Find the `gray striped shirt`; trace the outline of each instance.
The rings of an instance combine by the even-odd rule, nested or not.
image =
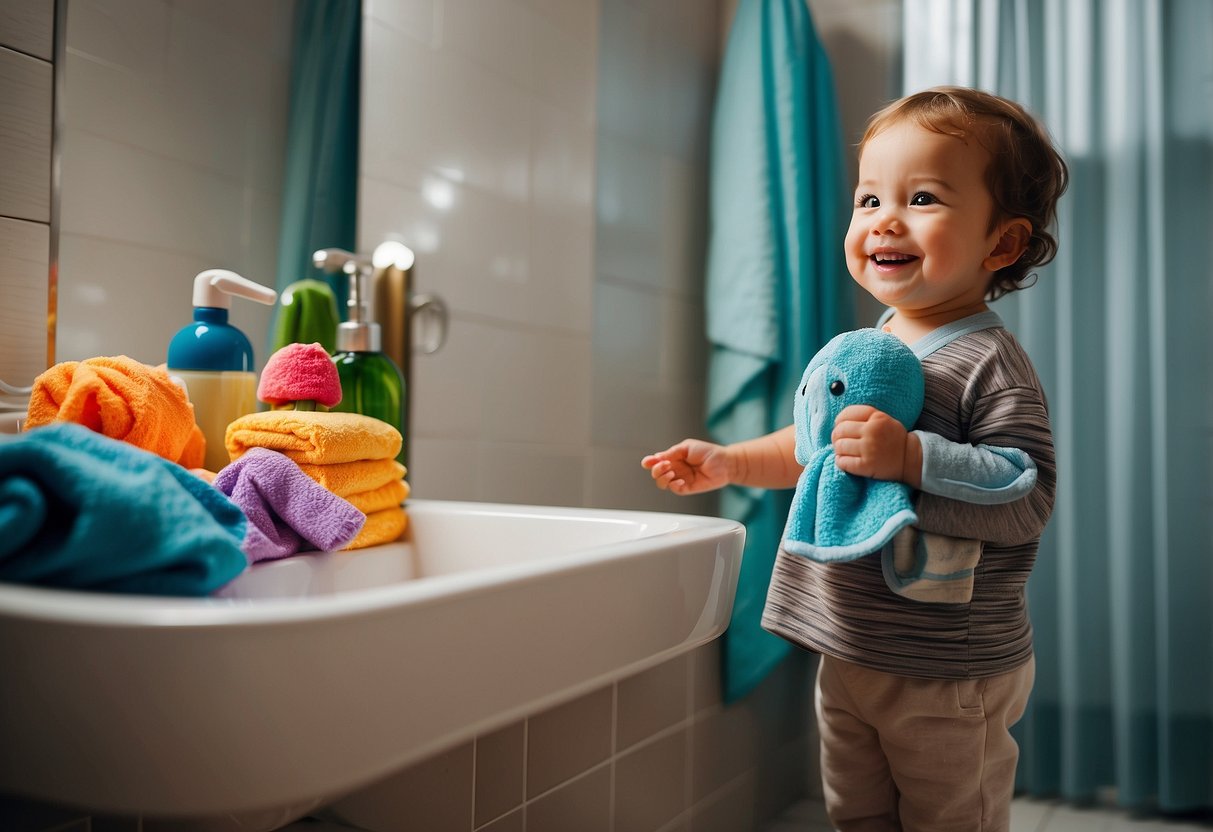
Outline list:
[[[1038,467],[1037,485],[1023,498],[999,505],[977,505],[921,492],[915,498],[920,530],[985,542],[983,556],[975,572],[973,596],[969,604],[922,603],[897,596],[885,585],[879,553],[848,562],[820,563],[781,550],[777,556],[762,623],[766,629],[805,648],[878,670],[914,677],[954,679],[991,676],[1009,671],[1028,661],[1033,647],[1024,586],[1035,560],[1042,531],[1052,511],[1056,482],[1055,460],[1045,398],[1033,366],[1014,336],[1001,325],[962,333],[921,357],[925,379],[925,406],[915,427],[955,442],[1017,448],[1027,453]]]

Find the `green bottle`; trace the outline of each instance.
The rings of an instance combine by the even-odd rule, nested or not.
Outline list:
[[[407,466],[408,435],[402,418],[406,412],[406,393],[402,373],[395,363],[381,351],[381,333],[379,325],[370,319],[367,276],[360,268],[350,272],[351,286],[347,303],[349,320],[338,325],[336,337],[337,352],[333,356],[342,386],[342,400],[330,410],[357,413],[382,420],[399,430],[404,441],[396,460]]]

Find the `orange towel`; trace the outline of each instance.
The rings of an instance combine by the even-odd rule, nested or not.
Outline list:
[[[363,415],[343,412],[291,411],[282,410],[249,414],[233,421],[227,428],[225,444],[233,462],[251,448],[261,447],[279,451],[296,462],[325,465],[367,460],[393,459],[399,452],[403,441],[399,431],[385,422]]]
[[[205,453],[205,438],[195,422],[193,407],[182,389],[171,381],[166,370],[140,363],[126,356],[92,358],[81,362],[63,362],[50,368],[35,380],[29,403],[26,430],[54,422],[75,422],[111,438],[124,441],[189,468],[202,467]]]
[[[346,550],[352,550],[395,541],[401,537],[407,527],[408,519],[404,510],[400,508],[389,508],[367,514],[365,525],[354,540],[346,546]]]
[[[347,501],[360,511],[367,515],[384,509],[400,507],[409,494],[409,486],[404,480],[395,480],[379,488],[350,495],[344,497]]]
[[[300,469],[323,487],[340,497],[347,498],[351,495],[372,491],[392,482],[400,480],[406,475],[406,468],[394,459],[378,459],[336,464],[322,465],[303,463],[299,464]]]

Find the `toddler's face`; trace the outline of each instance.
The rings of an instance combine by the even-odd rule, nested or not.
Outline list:
[[[963,140],[904,122],[890,126],[867,141],[861,158],[853,215],[845,243],[847,265],[852,277],[881,303],[901,310],[925,313],[944,312],[982,303],[992,273],[982,265],[998,244],[1001,228],[988,229],[994,206],[984,178],[991,156],[975,139]]]

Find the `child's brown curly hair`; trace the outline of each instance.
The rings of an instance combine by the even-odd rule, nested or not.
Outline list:
[[[1068,186],[1069,170],[1044,127],[1018,103],[996,95],[970,88],[942,86],[915,93],[894,102],[872,116],[859,146],[859,155],[871,138],[893,124],[910,121],[926,129],[963,139],[973,135],[992,156],[985,178],[996,209],[990,220],[991,231],[1001,219],[1022,218],[1031,223],[1032,232],[1026,248],[1018,261],[995,272],[987,291],[988,301],[1033,284],[1031,269],[1051,262],[1059,247],[1053,232],[1058,200]]]

